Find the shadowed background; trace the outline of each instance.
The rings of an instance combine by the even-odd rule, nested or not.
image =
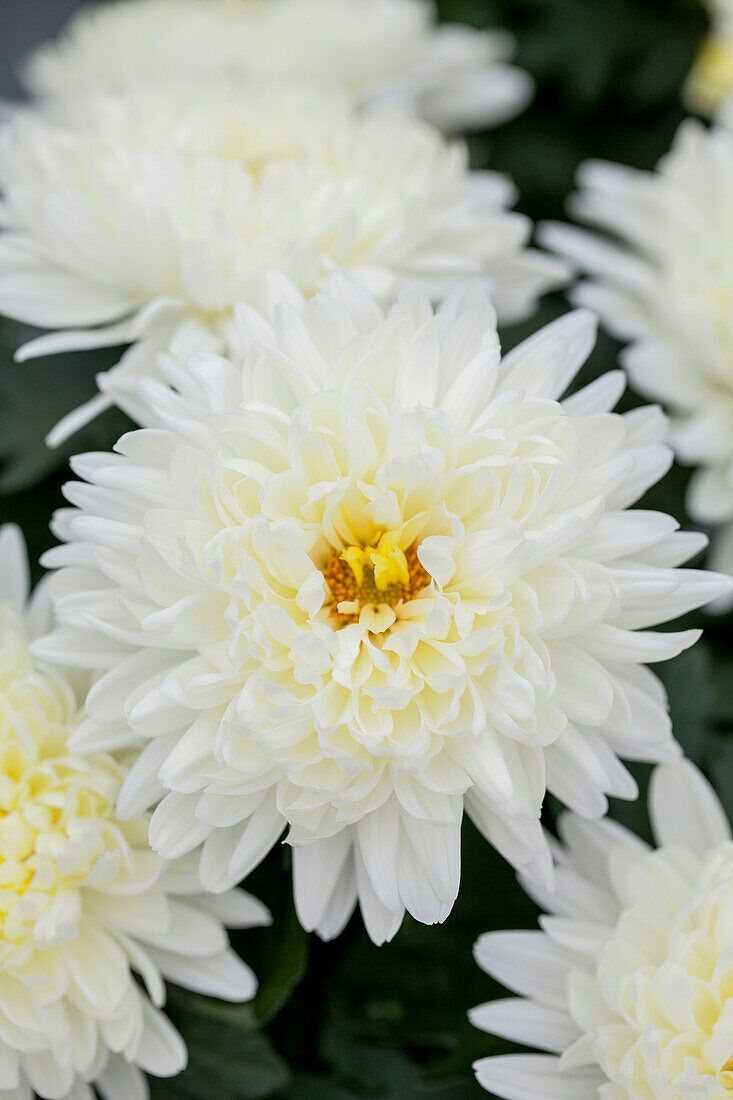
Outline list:
[[[487,1095],[472,1081],[471,1060],[512,1047],[471,1029],[465,1010],[499,992],[472,962],[471,946],[479,933],[494,928],[532,927],[537,910],[517,889],[511,872],[469,824],[464,831],[462,894],[446,925],[430,929],[407,920],[392,945],[379,949],[370,944],[357,917],[337,942],[325,945],[301,931],[292,909],[288,849],[275,850],[251,878],[251,889],[270,906],[276,919],[271,929],[241,935],[241,951],[260,976],[261,990],[253,1005],[232,1006],[173,991],[169,1011],[189,1042],[192,1066],[179,1080],[153,1085],[154,1095],[179,1100],[245,1100],[267,1096],[277,1100],[479,1100]],[[577,166],[588,157],[602,157],[650,169],[667,148],[684,113],[678,93],[706,27],[702,6],[692,0],[442,0],[443,18],[511,29],[518,39],[517,61],[532,73],[539,87],[535,102],[523,116],[492,132],[471,137],[473,163],[510,173],[520,189],[519,208],[535,219],[560,218]],[[58,452],[48,452],[42,438],[59,417],[94,392],[94,374],[116,360],[115,351],[59,357],[21,366],[12,363],[12,351],[29,332],[23,326],[0,321],[0,522],[13,518],[24,527],[34,559],[51,542],[47,522],[60,497],[70,452],[110,447],[126,425],[120,414],[108,413]],[[733,722],[731,622],[695,615],[684,625],[706,625],[706,638],[691,651],[659,669],[668,687],[676,734],[690,756],[708,770],[733,815]],[[78,4],[71,0],[0,0],[0,96],[19,95],[14,69],[28,48],[58,29]],[[666,510],[687,523],[682,504],[687,473],[677,466],[643,503]],[[568,308],[562,296],[556,294],[528,326],[504,333],[505,346]],[[614,367],[619,345],[602,336],[583,379]],[[615,815],[646,833],[644,801],[632,806],[614,805]],[[636,770],[643,786],[646,770]]]

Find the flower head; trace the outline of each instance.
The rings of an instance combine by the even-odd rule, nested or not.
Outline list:
[[[662,690],[642,663],[671,657],[697,636],[641,631],[730,588],[725,578],[671,568],[701,545],[661,514],[625,511],[668,466],[663,417],[653,408],[618,416],[609,412],[624,383],[615,373],[561,404],[559,398],[593,345],[594,319],[581,311],[550,327],[501,360],[493,312],[480,288],[456,290],[436,311],[420,293],[407,291],[387,314],[357,285],[337,276],[326,294],[305,303],[279,279],[261,291],[267,312],[238,311],[241,362],[209,357],[162,364],[170,385],[143,385],[150,428],[122,438],[114,453],[76,458],[74,470],[86,480],[66,490],[75,509],[58,514],[55,530],[67,544],[49,555],[48,564],[65,566],[54,580],[60,629],[39,645],[44,657],[83,663],[100,673],[89,699],[90,720],[73,741],[85,750],[137,736],[150,741],[122,794],[125,810],[149,801],[151,770],[160,780],[151,832],[152,845],[171,858],[203,840],[203,881],[214,891],[235,882],[260,860],[287,826],[294,853],[296,899],[303,922],[329,936],[339,930],[359,897],[369,931],[377,941],[395,933],[405,909],[426,923],[445,919],[458,891],[460,826],[464,808],[507,858],[543,877],[551,862],[538,820],[546,785],[582,813],[603,814],[606,792],[633,798],[636,788],[615,754],[655,759],[674,754]]]
[[[24,73],[29,91],[42,96],[83,95],[89,87],[124,90],[147,78],[214,78],[223,73],[251,81],[284,77],[345,90],[364,102],[387,100],[409,103],[431,123],[447,130],[494,125],[518,113],[528,102],[533,86],[526,73],[507,64],[513,49],[512,37],[502,32],[480,32],[465,26],[437,25],[433,5],[427,0],[140,0],[101,4],[78,14],[60,39],[47,43],[30,58]]]
[[[114,808],[127,770],[106,753],[81,758],[70,751],[66,742],[81,718],[76,697],[69,680],[34,661],[29,651],[30,622],[22,607],[27,570],[21,540],[13,527],[0,530],[0,596],[8,597],[0,606],[0,989],[0,1092],[26,1098],[32,1091],[49,1100],[92,1096],[87,1084],[95,1082],[110,1100],[125,1100],[143,1094],[142,1070],[166,1077],[182,1070],[187,1055],[182,1040],[159,1009],[165,998],[163,977],[228,1000],[249,1000],[257,987],[251,972],[228,947],[222,920],[243,927],[263,922],[268,916],[256,900],[238,891],[213,899],[204,895],[192,858],[168,865],[149,849],[146,816],[120,821]],[[45,596],[40,594],[33,605],[36,616]]]
[[[487,1058],[474,1065],[481,1084],[494,1095],[514,1100],[538,1096],[614,1100],[727,1100],[733,1093],[733,850],[730,826],[712,789],[691,764],[679,761],[656,770],[649,807],[659,849],[653,850],[613,822],[588,823],[569,815],[561,821],[562,844],[557,846],[557,888],[553,894],[530,889],[547,913],[537,933],[490,933],[478,940],[475,956],[482,969],[519,994],[520,999],[489,1003],[473,1010],[472,1021],[481,1029],[550,1053]]]
[[[581,190],[573,201],[573,212],[600,233],[563,226],[545,227],[543,239],[573,261],[589,276],[574,292],[575,300],[597,310],[613,334],[631,343],[622,360],[638,390],[666,402],[672,413],[672,442],[681,461],[701,467],[694,473],[687,500],[690,513],[696,521],[727,525],[715,548],[715,564],[733,573],[733,201],[733,114],[710,130],[691,119],[682,126],[671,152],[653,174],[604,163],[590,163],[581,170]]]
[[[0,176],[5,234],[0,237],[0,311],[46,329],[84,328],[43,338],[24,354],[133,342],[133,348],[100,384],[108,393],[71,418],[61,431],[71,431],[112,398],[136,417],[135,378],[155,371],[158,351],[167,348],[231,350],[232,311],[238,303],[254,301],[258,273],[273,266],[285,272],[305,296],[313,295],[333,269],[343,269],[386,301],[406,282],[413,280],[437,297],[456,276],[484,276],[505,319],[523,316],[562,270],[557,261],[523,248],[531,228],[525,217],[507,211],[512,187],[499,175],[469,172],[465,146],[448,143],[430,127],[388,108],[359,112],[344,98],[288,85],[246,87],[226,80],[145,86],[121,97],[89,96],[73,117],[63,110],[16,113],[0,135]]]

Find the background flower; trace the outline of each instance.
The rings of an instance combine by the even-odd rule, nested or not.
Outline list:
[[[733,998],[733,848],[730,825],[714,791],[690,763],[664,764],[654,775],[650,797],[650,814],[658,849],[652,850],[629,832],[609,821],[589,823],[567,815],[560,822],[562,844],[556,846],[557,888],[553,896],[526,884],[547,913],[537,933],[488,933],[477,942],[474,954],[481,968],[520,995],[520,999],[488,1003],[473,1010],[472,1021],[479,1028],[550,1053],[487,1058],[474,1065],[480,1083],[493,1094],[512,1100],[534,1097],[621,1100],[667,1095],[672,1100],[725,1100],[733,1087]]]
[[[434,130],[389,108],[358,113],[347,99],[291,85],[244,86],[232,81],[183,82],[133,89],[123,97],[89,96],[74,112],[16,112],[0,134],[0,183],[4,196],[0,253],[0,310],[17,319],[54,330],[81,326],[84,331],[62,332],[23,350],[25,355],[136,342],[117,369],[117,400],[136,417],[131,378],[155,371],[156,353],[168,346],[225,348],[234,305],[252,300],[257,273],[268,266],[284,270],[306,295],[316,292],[332,269],[342,268],[388,302],[407,280],[438,296],[455,276],[482,275],[491,287],[498,309],[509,321],[529,314],[539,294],[560,280],[559,262],[525,248],[531,224],[506,208],[514,197],[511,184],[493,173],[469,173],[465,147],[448,143]],[[109,403],[103,395],[67,422],[58,438]]]
[[[707,4],[711,22],[710,34],[701,47],[685,88],[686,98],[692,108],[704,114],[712,114],[733,92],[733,3],[729,0],[710,0]]]
[[[575,300],[597,310],[613,334],[632,342],[621,358],[639,392],[664,400],[674,413],[672,441],[682,461],[699,466],[688,490],[688,509],[698,522],[729,525],[733,518],[733,234],[733,210],[730,199],[733,182],[733,116],[728,115],[711,131],[691,119],[682,126],[671,151],[653,174],[604,163],[589,163],[580,171],[581,192],[571,201],[574,215],[613,236],[610,241],[594,233],[562,226],[544,228],[544,240],[575,262],[590,278],[573,291]],[[716,544],[714,564],[733,573],[733,527],[728,525]]]
[[[175,1075],[186,1065],[186,1051],[182,1039],[160,1010],[165,1000],[164,978],[213,996],[241,1002],[253,998],[257,984],[251,970],[229,949],[222,921],[243,928],[268,921],[267,911],[253,897],[236,890],[215,898],[203,894],[193,858],[168,865],[148,848],[146,817],[120,821],[113,810],[127,770],[109,755],[97,754],[83,759],[68,751],[67,739],[81,717],[70,682],[34,661],[28,648],[31,626],[43,616],[44,593],[39,593],[26,617],[24,596],[28,572],[22,540],[16,528],[0,528],[0,843],[1,930],[0,943],[0,1093],[24,1100],[34,1092],[48,1100],[92,1100],[91,1082],[110,1100],[130,1100],[148,1095],[142,1070],[161,1076]]]
[[[479,32],[465,25],[437,26],[435,8],[426,0],[210,0],[139,0],[134,4],[104,4],[81,12],[61,37],[44,45],[29,59],[23,76],[30,91],[41,96],[77,95],[91,88],[126,89],[144,79],[214,77],[227,73],[249,81],[281,77],[345,89],[363,101],[386,100],[410,103],[429,121],[447,130],[490,126],[511,117],[528,104],[533,84],[526,73],[506,63],[514,50],[511,36],[501,32]]]
[[[328,294],[304,303],[293,286],[273,275],[261,289],[266,315],[242,308],[237,316],[242,362],[208,357],[164,365],[173,387],[142,385],[152,429],[126,436],[111,455],[95,454],[73,460],[86,483],[66,487],[75,510],[59,513],[54,528],[66,545],[46,556],[47,565],[65,566],[53,582],[60,627],[37,646],[47,660],[80,663],[101,673],[89,697],[89,721],[71,739],[77,750],[149,740],[122,793],[122,813],[136,812],[163,795],[150,827],[153,846],[171,859],[202,842],[202,880],[212,890],[234,885],[258,863],[288,825],[294,856],[296,902],[304,924],[329,938],[341,930],[358,897],[370,935],[378,942],[392,938],[406,910],[428,924],[445,919],[458,893],[462,809],[510,861],[547,882],[550,862],[538,821],[546,784],[568,804],[591,817],[606,811],[606,793],[633,799],[637,787],[616,756],[657,760],[674,755],[663,690],[642,664],[672,657],[697,639],[696,632],[661,633],[645,630],[727,591],[731,584],[715,574],[674,569],[701,545],[664,515],[626,510],[669,465],[663,419],[655,408],[612,415],[624,378],[611,374],[562,404],[558,400],[593,346],[594,318],[579,312],[542,331],[501,362],[493,311],[479,288],[455,290],[434,313],[427,298],[409,290],[387,314],[355,284],[335,276]]]

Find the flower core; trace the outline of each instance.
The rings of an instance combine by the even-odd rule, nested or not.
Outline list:
[[[332,554],[324,569],[324,577],[333,598],[332,613],[342,625],[359,621],[373,632],[379,633],[388,629],[395,621],[394,609],[416,597],[430,582],[431,578],[418,559],[418,545],[414,542],[404,550],[400,546],[400,532],[389,531],[382,535],[376,545],[370,546],[351,545],[342,552]]]

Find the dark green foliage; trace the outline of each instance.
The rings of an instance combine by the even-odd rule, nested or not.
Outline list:
[[[176,991],[171,992],[170,1012],[190,1046],[190,1068],[180,1079],[155,1085],[154,1096],[171,1100],[245,1100],[267,1096],[279,1100],[476,1100],[485,1095],[473,1081],[472,1060],[510,1048],[470,1027],[465,1010],[499,992],[472,962],[471,946],[482,930],[533,926],[537,911],[516,886],[512,872],[469,825],[464,834],[462,891],[451,918],[440,928],[426,928],[407,920],[392,945],[379,949],[370,943],[357,916],[336,943],[323,944],[301,931],[292,908],[288,849],[276,849],[247,885],[270,906],[276,919],[271,928],[237,934],[234,942],[259,975],[261,989],[253,1005],[229,1006]],[[443,18],[509,27],[518,39],[518,61],[532,72],[539,87],[535,103],[523,116],[496,131],[471,137],[473,162],[502,170],[515,178],[521,195],[518,206],[535,219],[560,217],[578,165],[588,157],[602,157],[650,169],[667,148],[683,113],[678,93],[705,28],[703,9],[695,0],[441,0]],[[94,392],[94,373],[115,361],[114,351],[14,365],[11,352],[28,335],[19,325],[3,324],[0,332],[0,519],[21,522],[35,558],[51,541],[47,526],[52,509],[58,506],[68,455],[81,449],[109,448],[124,428],[124,417],[109,413],[59,452],[47,452],[42,438],[58,418]],[[690,756],[707,769],[733,813],[733,638],[730,621],[699,614],[690,623],[707,627],[704,643],[659,670],[668,689],[677,736]],[[688,473],[676,467],[645,503],[666,510],[685,523],[684,492]],[[590,378],[615,365],[618,345],[603,336],[584,376]],[[612,809],[617,816],[645,835],[648,830],[644,800]],[[560,294],[543,307],[541,322],[568,308]],[[635,770],[644,789],[649,769],[641,766]],[[524,333],[518,330],[504,334],[508,346]]]

